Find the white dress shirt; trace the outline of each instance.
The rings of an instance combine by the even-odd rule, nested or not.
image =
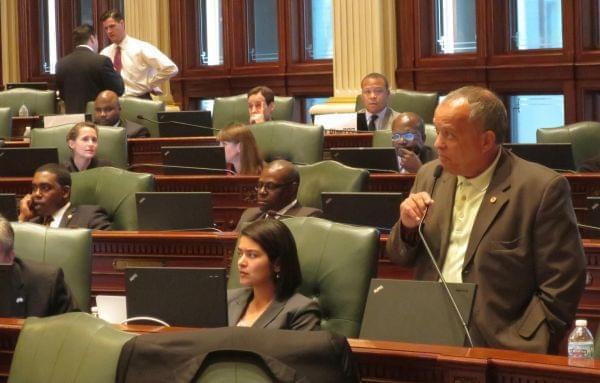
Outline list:
[[[176,64],[172,61],[156,47],[146,42],[127,36],[120,42],[122,68],[121,73],[125,86],[125,96],[138,96],[152,92],[161,94],[160,83],[176,75],[178,71]],[[116,51],[117,44],[113,43],[103,49],[100,53],[108,57],[113,61]]]
[[[49,227],[54,228],[58,228],[60,227],[60,223],[67,209],[68,209],[72,203],[68,202],[67,203],[52,215],[53,219],[49,226]]]

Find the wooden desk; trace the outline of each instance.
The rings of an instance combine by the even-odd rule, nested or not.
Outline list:
[[[453,382],[458,383],[525,382],[547,383],[600,382],[600,361],[584,361],[575,366],[566,357],[534,354],[504,350],[477,348],[467,348],[355,339],[348,339],[362,377],[362,382]],[[6,381],[18,336],[23,325],[23,319],[0,318],[0,381]],[[156,326],[115,326],[122,330],[139,334],[148,333],[191,331],[202,331],[197,329],[175,328],[167,328]]]
[[[19,139],[22,139],[25,132],[27,126],[32,128],[35,126],[36,128],[42,119],[42,116],[29,116],[25,117],[17,116],[13,116],[12,119],[12,128],[11,137]]]

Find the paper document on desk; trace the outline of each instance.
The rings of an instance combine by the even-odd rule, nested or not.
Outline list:
[[[357,131],[357,113],[335,113],[333,114],[322,114],[314,116],[314,125],[317,126],[322,125],[326,131]]]
[[[127,319],[126,298],[125,296],[98,295],[96,298],[96,303],[98,310],[98,317],[110,323],[120,323]]]

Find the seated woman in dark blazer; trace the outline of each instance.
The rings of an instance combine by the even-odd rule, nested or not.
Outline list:
[[[290,231],[285,224],[275,219],[266,219],[253,222],[241,231],[238,246],[238,266],[240,282],[245,287],[228,291],[228,304],[229,326],[236,326],[297,330],[315,330],[319,329],[321,315],[318,303],[296,292],[302,280],[295,241]]]
[[[69,147],[71,151],[71,156],[64,166],[71,172],[77,172],[103,166],[111,166],[110,161],[97,159],[96,156],[98,145],[98,129],[95,124],[88,122],[81,122],[74,125],[69,131],[66,138]]]
[[[218,133],[217,139],[224,148],[227,165],[232,167],[232,170],[241,175],[260,175],[263,165],[263,161],[259,153],[255,139],[252,133],[248,127],[242,124],[236,123],[232,123]]]

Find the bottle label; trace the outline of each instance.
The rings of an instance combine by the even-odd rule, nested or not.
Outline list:
[[[571,358],[579,358],[584,359],[593,358],[594,350],[594,346],[593,342],[575,342],[568,345],[568,356]]]

